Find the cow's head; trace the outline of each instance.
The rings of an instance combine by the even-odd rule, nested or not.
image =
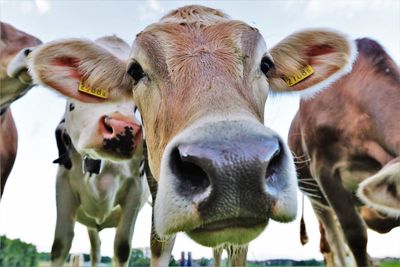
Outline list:
[[[56,135],[60,158],[56,162],[63,164],[68,168],[69,163],[68,150],[73,147],[85,160],[84,164],[97,164],[92,161],[97,160],[106,159],[116,161],[131,159],[134,154],[140,154],[142,148],[143,134],[140,120],[142,120],[136,111],[137,109],[133,102],[123,100],[115,102],[100,101],[100,103],[85,103],[72,98],[67,101],[64,117],[56,130]],[[130,47],[126,42],[115,36],[108,36],[97,39],[95,42],[99,47],[108,51],[115,57],[122,61],[128,58]],[[69,64],[68,59],[64,58],[56,58],[55,63],[61,69],[66,69],[65,64]],[[89,97],[93,97],[101,99],[106,99],[106,95],[102,95],[103,91],[92,94],[84,93]],[[85,83],[80,84],[91,93],[93,88],[89,88]],[[59,79],[54,85],[63,84],[63,79]],[[50,69],[48,75],[53,75]]]
[[[32,48],[42,43],[40,40],[24,32],[18,30],[6,23],[0,22],[0,82],[0,108],[2,109],[6,107],[14,101],[26,93],[28,89],[32,87],[32,81],[30,76],[27,72],[25,58],[30,52]]]
[[[93,160],[100,160],[105,159],[114,161],[118,161],[131,159],[135,155],[141,155],[143,136],[140,118],[135,118],[135,106],[130,102],[106,103],[96,104],[70,100],[66,104],[66,110],[63,118],[56,131],[56,135],[59,152],[59,158],[56,162],[64,165],[65,167],[70,168],[71,161],[69,157],[69,150],[73,148],[82,155],[85,161],[90,163]]]
[[[159,183],[155,206],[155,224],[157,232],[162,236],[184,231],[197,242],[205,245],[212,246],[226,242],[240,244],[248,242],[260,234],[270,219],[286,222],[294,219],[296,212],[296,173],[291,155],[286,145],[276,132],[264,126],[264,107],[270,86],[276,92],[303,91],[307,96],[322,87],[326,82],[333,81],[350,69],[353,51],[352,43],[340,34],[328,31],[314,30],[295,33],[268,51],[258,30],[242,22],[233,20],[220,11],[200,6],[187,6],[172,12],[137,35],[128,62],[121,62],[94,44],[78,40],[56,42],[43,47],[32,54],[31,69],[36,79],[46,84],[54,84],[60,76],[70,82],[65,86],[52,86],[64,94],[85,101],[98,101],[81,94],[77,89],[82,79],[93,88],[108,88],[110,100],[133,98],[143,117],[151,171]],[[68,68],[68,72],[59,71],[57,64],[62,57]],[[300,81],[300,76],[304,77],[309,74],[310,66],[315,70],[312,75]],[[51,69],[51,75],[44,73],[45,68]],[[50,57],[49,53],[52,49],[57,52]]]

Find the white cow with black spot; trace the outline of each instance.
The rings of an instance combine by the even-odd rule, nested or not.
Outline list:
[[[143,136],[141,124],[135,117],[135,106],[130,102],[107,103],[93,104],[68,100],[64,116],[56,130],[56,135],[59,157],[55,162],[60,164],[57,176],[56,188],[57,208],[57,220],[54,240],[51,253],[52,266],[63,266],[70,249],[74,234],[74,225],[77,221],[87,226],[91,245],[91,256],[92,266],[96,266],[100,259],[100,246],[99,231],[105,228],[116,227],[116,234],[114,244],[114,266],[126,266],[130,253],[131,241],[138,212],[147,200],[149,192],[144,173],[139,171],[143,153]],[[112,52],[117,57],[124,59],[129,50],[129,46],[119,38],[114,36],[101,38],[97,42]],[[58,63],[62,65],[64,59],[60,58]]]

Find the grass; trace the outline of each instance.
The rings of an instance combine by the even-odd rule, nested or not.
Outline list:
[[[396,260],[392,260],[394,261],[384,261],[379,263],[379,266],[382,267],[400,267],[400,261]]]

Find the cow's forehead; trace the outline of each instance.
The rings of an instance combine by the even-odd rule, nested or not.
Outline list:
[[[139,50],[145,54],[152,69],[156,69],[157,73],[176,80],[175,82],[180,83],[180,80],[188,77],[187,73],[196,70],[200,73],[204,72],[204,76],[207,77],[211,74],[214,76],[219,74],[234,77],[240,77],[247,73],[246,69],[249,69],[249,65],[253,64],[254,54],[259,52],[260,43],[265,48],[264,41],[258,30],[250,26],[243,22],[235,20],[224,19],[216,20],[211,23],[204,24],[203,21],[178,22],[162,22],[151,25],[138,35],[134,44],[134,51]]]
[[[184,23],[201,22],[206,25],[214,24],[215,23],[226,20],[228,20],[231,18],[228,15],[219,10],[203,6],[195,5],[189,5],[173,10],[160,19],[160,22],[165,23]]]

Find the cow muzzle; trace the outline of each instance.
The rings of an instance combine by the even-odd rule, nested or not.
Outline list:
[[[106,153],[114,154],[120,158],[130,158],[134,153],[138,147],[142,142],[143,138],[142,129],[141,125],[132,120],[133,119],[123,117],[117,114],[114,114],[110,116],[103,116],[99,121],[99,132],[103,141],[102,148]]]
[[[260,234],[268,223],[269,218],[287,222],[294,218],[296,211],[296,180],[293,162],[286,146],[276,134],[262,125],[254,122],[234,121],[222,121],[214,123],[209,123],[193,129],[186,130],[172,141],[167,147],[163,157],[157,197],[155,207],[155,220],[156,228],[160,235],[169,234],[180,231],[184,231],[193,239],[199,243],[208,246],[214,246],[222,243],[243,244],[249,242]]]
[[[28,72],[28,67],[26,61],[28,55],[36,48],[33,47],[29,47],[31,48],[25,48],[20,51],[10,62],[7,67],[7,73],[10,77],[19,79],[23,84],[31,84],[32,82],[32,78]]]

